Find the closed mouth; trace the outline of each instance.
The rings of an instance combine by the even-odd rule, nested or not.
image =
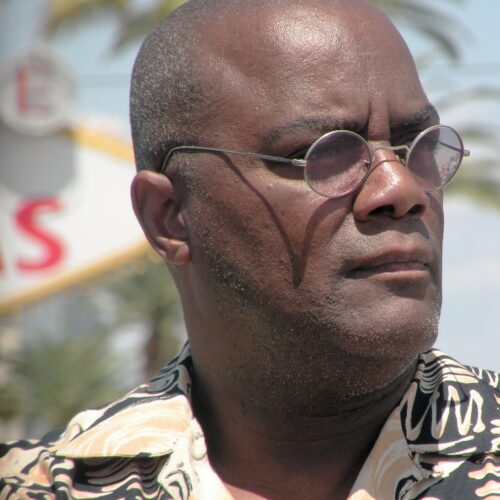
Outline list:
[[[426,264],[417,260],[410,260],[406,261],[395,261],[374,265],[354,269],[351,273],[357,276],[366,275],[366,276],[375,274],[384,273],[426,272],[429,270]]]
[[[368,277],[374,275],[382,274],[395,275],[416,275],[420,273],[429,273],[429,264],[430,258],[427,252],[418,250],[410,251],[388,251],[364,258],[355,264],[347,274],[349,277],[356,278]]]

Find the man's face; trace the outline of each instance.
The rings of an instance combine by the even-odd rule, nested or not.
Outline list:
[[[377,166],[360,189],[340,199],[326,199],[312,191],[293,167],[276,167],[242,157],[205,154],[190,158],[201,194],[190,198],[187,216],[192,254],[194,303],[201,303],[207,298],[226,316],[234,315],[234,340],[249,359],[269,351],[273,357],[322,359],[333,351],[367,358],[390,359],[411,357],[432,344],[436,332],[441,296],[442,193],[425,194],[390,151],[376,153]],[[207,131],[198,141],[202,145],[292,157],[329,130],[353,129],[373,145],[406,144],[437,120],[418,81],[412,60],[394,29],[380,14],[355,1],[348,7],[326,2],[320,10],[305,7],[273,10],[240,19],[225,20],[219,27],[210,26],[210,40],[204,56],[207,83],[213,82],[214,106],[207,110]],[[238,321],[245,323],[245,333],[238,337]],[[259,336],[260,330],[275,333]]]

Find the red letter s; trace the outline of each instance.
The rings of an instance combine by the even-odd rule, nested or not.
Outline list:
[[[21,258],[17,260],[17,266],[20,270],[31,271],[47,269],[55,265],[62,259],[64,251],[62,243],[54,236],[37,227],[36,215],[43,211],[51,211],[55,212],[60,210],[61,206],[58,200],[54,198],[44,198],[46,199],[31,200],[23,203],[17,213],[16,218],[17,225],[21,230],[39,243],[44,248],[44,253],[40,259],[36,261],[32,261]]]

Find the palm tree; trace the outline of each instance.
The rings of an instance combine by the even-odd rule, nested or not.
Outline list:
[[[99,305],[95,299],[95,292],[91,295],[82,290],[75,289],[65,293],[63,301],[51,300],[51,304],[60,306],[52,310],[58,318],[57,322],[49,320],[55,316],[46,311],[49,307],[25,309],[22,314],[17,315],[16,325],[10,328],[29,336],[16,346],[0,351],[0,364],[4,375],[0,383],[0,426],[22,414],[28,435],[63,425],[78,411],[84,408],[102,405],[127,391],[131,359],[134,353],[118,355],[113,347],[113,331],[99,317]],[[6,318],[2,318],[2,327],[10,322]]]
[[[95,14],[107,13],[117,17],[119,23],[118,32],[113,47],[118,50],[128,43],[135,42],[144,38],[154,25],[186,1],[187,0],[154,0],[148,7],[137,10],[137,0],[48,0],[49,7],[44,30],[50,35],[62,28],[71,27],[92,19]]]
[[[146,375],[151,376],[159,370],[165,362],[176,354],[185,339],[180,302],[176,288],[164,262],[151,252],[124,266],[120,267],[103,276],[98,282],[98,286],[110,293],[117,304],[116,324],[111,325],[115,328],[134,322],[139,322],[147,326],[148,334],[144,354]]]
[[[436,8],[435,4],[431,7],[429,3],[413,0],[371,0],[374,4],[379,6],[383,11],[399,25],[408,27],[413,30],[428,38],[435,43],[441,54],[448,58],[457,61],[460,56],[457,40],[464,35],[470,35],[465,26],[460,23],[457,19],[450,16],[440,9]],[[463,0],[444,0],[451,4],[459,4]]]

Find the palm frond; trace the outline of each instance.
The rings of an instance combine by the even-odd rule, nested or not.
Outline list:
[[[117,376],[129,361],[118,357],[110,351],[108,343],[112,332],[106,330],[80,335],[73,335],[68,331],[62,338],[48,335],[41,331],[37,332],[36,341],[24,344],[18,352],[10,354],[8,358],[3,357],[2,362],[10,367],[14,376],[23,381],[22,401],[12,401],[16,406],[11,411],[22,411],[27,418],[32,421],[42,420],[47,427],[55,427],[63,424],[81,409],[101,405],[114,399],[125,390]]]
[[[445,56],[452,60],[459,60],[460,56],[460,43],[464,38],[471,37],[471,33],[466,26],[455,18],[447,14],[442,10],[421,1],[413,0],[373,0],[373,3],[377,5],[391,18],[397,23],[405,25],[418,32],[422,33],[435,42]],[[461,0],[447,0],[458,4]]]
[[[465,104],[469,105],[473,103],[477,103],[482,101],[489,102],[497,102],[500,98],[500,88],[478,86],[460,90],[454,90],[449,92],[444,96],[440,98],[436,101],[436,105],[442,110],[448,110],[456,108]]]
[[[120,16],[124,14],[130,7],[132,0],[48,0],[48,7],[45,21],[43,27],[45,33],[52,35],[63,28],[71,28],[94,19],[103,13],[107,13]]]
[[[119,28],[118,34],[113,43],[112,50],[119,50],[123,48],[127,45],[142,39],[151,31],[151,29],[178,7],[188,0],[164,0],[157,5],[142,11],[134,13],[128,13],[123,18]]]

